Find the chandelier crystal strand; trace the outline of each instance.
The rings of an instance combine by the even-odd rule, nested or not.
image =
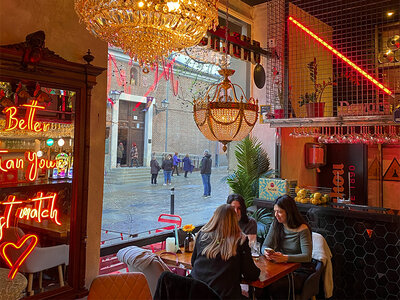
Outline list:
[[[151,65],[160,61],[174,51],[179,51],[184,48],[193,46],[198,44],[209,29],[215,29],[218,24],[217,0],[111,0],[75,0],[75,10],[87,29],[94,35],[116,47],[120,47],[124,52],[137,61],[142,65]]]
[[[203,98],[195,99],[193,107],[194,111],[194,119],[199,129],[207,139],[221,142],[223,145],[223,151],[226,151],[228,142],[237,141],[241,140],[247,136],[253,128],[258,119],[258,101],[251,97],[247,99],[243,90],[239,85],[233,83],[229,80],[229,76],[233,75],[235,71],[231,69],[227,69],[228,63],[227,54],[229,45],[228,40],[228,7],[229,3],[227,0],[226,7],[226,13],[225,52],[225,59],[222,70],[219,70],[220,75],[224,77],[223,81],[210,87]],[[240,91],[240,98],[238,98],[236,91]]]

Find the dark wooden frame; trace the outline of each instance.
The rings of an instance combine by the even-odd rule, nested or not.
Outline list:
[[[71,204],[70,227],[70,256],[68,285],[55,290],[38,294],[28,299],[50,299],[55,298],[59,299],[78,298],[86,295],[85,279],[87,225],[88,188],[89,169],[90,129],[91,90],[96,83],[96,79],[105,69],[89,64],[94,58],[88,53],[84,58],[88,64],[82,64],[70,62],[60,57],[48,49],[44,47],[44,31],[28,35],[25,42],[18,44],[0,46],[0,81],[7,81],[26,80],[39,82],[43,86],[76,91],[76,106],[74,144],[74,163]],[[35,40],[35,36],[39,33],[39,38]],[[37,41],[42,37],[42,43]]]

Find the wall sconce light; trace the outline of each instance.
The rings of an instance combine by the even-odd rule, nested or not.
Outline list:
[[[109,95],[109,99],[111,99],[112,103],[115,104],[116,104],[119,99],[119,98],[121,94],[121,92],[116,90],[110,90]]]
[[[166,99],[165,99],[161,101],[161,108],[157,107],[157,104],[154,102],[155,113],[156,115],[159,114],[159,113],[167,110],[169,105],[169,101]]]

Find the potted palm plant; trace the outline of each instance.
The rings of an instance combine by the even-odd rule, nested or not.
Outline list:
[[[258,195],[258,182],[259,178],[272,171],[269,169],[270,163],[267,152],[261,147],[262,144],[256,138],[248,136],[238,144],[235,151],[235,155],[238,163],[236,171],[231,175],[227,177],[227,182],[233,192],[242,195],[245,201],[247,208],[253,204],[253,199]]]
[[[321,101],[322,97],[324,91],[327,86],[335,85],[330,76],[328,81],[323,80],[322,84],[317,81],[318,70],[318,66],[315,56],[314,60],[307,64],[308,69],[310,74],[310,78],[313,83],[314,88],[314,92],[307,92],[300,96],[301,101],[299,101],[300,107],[304,105],[306,106],[307,117],[324,117],[324,111],[325,103]]]

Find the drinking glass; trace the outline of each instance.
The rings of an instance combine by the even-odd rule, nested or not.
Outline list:
[[[252,256],[255,257],[259,257],[261,255],[260,252],[260,243],[255,241],[250,244],[251,252]]]

